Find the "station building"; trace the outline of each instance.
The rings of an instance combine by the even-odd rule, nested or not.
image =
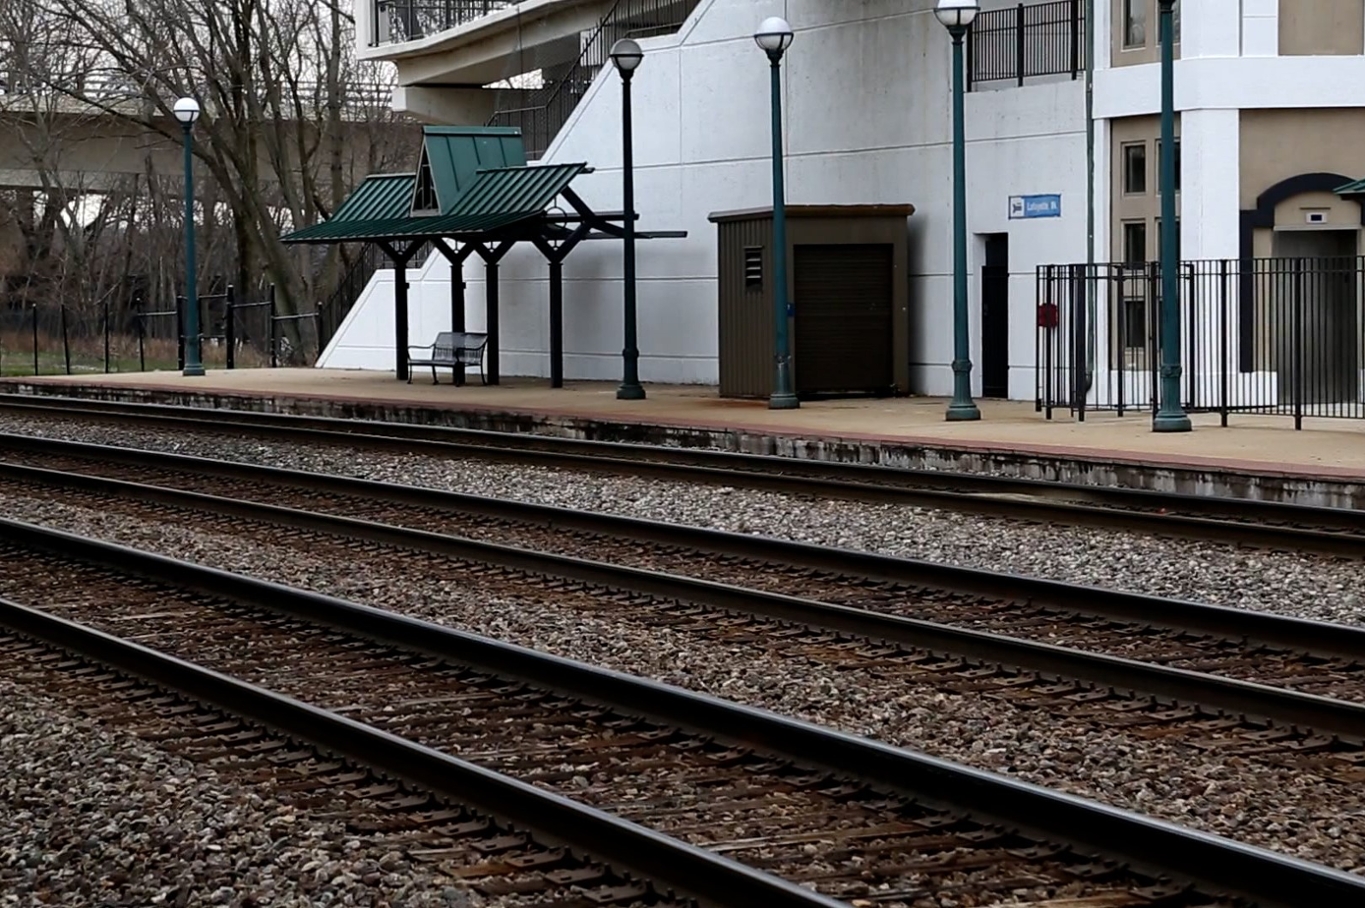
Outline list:
[[[914,206],[905,222],[908,331],[890,332],[914,393],[946,395],[952,387],[951,41],[926,0],[356,0],[359,55],[397,65],[395,107],[431,124],[521,126],[529,156],[541,163],[584,162],[593,167],[574,186],[599,211],[621,207],[621,82],[605,55],[617,37],[637,37],[647,54],[632,82],[638,230],[686,230],[686,237],[638,244],[640,373],[644,382],[717,383],[719,367],[718,213],[767,208],[772,201],[768,61],[751,36],[765,16],[784,16],[796,32],[782,65],[787,203],[793,206]],[[1032,400],[1037,393],[1039,266],[1087,262],[1140,264],[1158,257],[1160,80],[1157,0],[1060,0],[1020,5],[987,0],[968,40],[966,117],[970,300],[974,394]],[[1365,174],[1365,0],[1201,0],[1177,5],[1176,95],[1181,259],[1193,261],[1278,256],[1356,255],[1360,250],[1362,205],[1344,186]],[[565,264],[565,377],[618,380],[623,333],[620,243],[584,243]],[[545,261],[534,249],[516,250],[501,264],[501,366],[507,374],[546,375],[549,368]],[[394,346],[393,273],[381,269],[372,279],[319,361],[319,366],[390,369]],[[449,324],[449,265],[435,254],[409,270],[412,344],[426,343]],[[1099,347],[1112,346],[1119,323],[1141,321],[1119,295],[1095,312]],[[467,326],[477,331],[484,317],[483,269],[476,258],[465,264]],[[1254,344],[1221,315],[1201,335]],[[1358,299],[1351,299],[1335,330],[1359,333]]]

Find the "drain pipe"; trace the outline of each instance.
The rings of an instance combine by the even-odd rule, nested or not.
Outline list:
[[[1095,238],[1096,234],[1095,151],[1096,139],[1094,113],[1094,81],[1096,42],[1096,30],[1095,23],[1096,5],[1095,0],[1086,0],[1085,13],[1085,41],[1086,53],[1085,86],[1087,162],[1087,312],[1088,332],[1086,348],[1086,359],[1085,388],[1087,395],[1093,386],[1097,343],[1097,305],[1095,280],[1093,276],[1096,259]]]

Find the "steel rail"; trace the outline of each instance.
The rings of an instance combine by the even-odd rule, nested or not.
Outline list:
[[[1219,606],[1025,576],[658,521],[325,474],[115,446],[0,434],[0,450],[7,448],[35,453],[96,459],[132,466],[176,470],[401,504],[608,535],[749,558],[883,581],[1059,608],[1093,616],[1264,643],[1322,655],[1365,660],[1365,629],[1250,610]],[[101,488],[95,476],[77,480],[92,491]],[[17,465],[0,463],[0,470],[19,477]]]
[[[846,908],[845,904],[610,814],[338,714],[80,624],[0,598],[0,625],[162,686],[444,796],[531,832],[542,844],[566,847],[671,887],[677,893],[716,905],[783,906],[790,908]]]
[[[231,410],[0,394],[0,409],[23,410],[94,419],[133,420],[162,426],[221,431],[227,425],[262,436],[321,443],[352,444],[392,451],[468,457],[728,485],[788,493],[918,505],[954,511],[1103,528],[1125,528],[1158,534],[1355,557],[1365,556],[1365,511],[1014,478],[970,473],[908,469],[707,450],[565,438],[537,434]]]
[[[1023,782],[716,698],[331,597],[20,522],[3,521],[4,534],[14,542],[109,566],[119,573],[129,573],[304,619],[534,685],[812,767],[970,816],[979,822],[1016,829],[1026,836],[1067,844],[1083,852],[1102,852],[1145,874],[1175,876],[1201,887],[1251,900],[1263,908],[1361,903],[1365,898],[1365,878]],[[799,904],[736,899],[733,892],[721,902],[728,905]],[[669,881],[682,874],[665,865],[648,874]],[[693,892],[700,882],[693,877],[683,891]]]
[[[981,631],[694,578],[340,516],[125,481],[0,463],[0,476],[166,504],[400,547],[576,581],[682,601],[884,641],[1133,693],[1175,703],[1196,704],[1207,709],[1295,727],[1305,727],[1352,740],[1365,741],[1365,705],[1247,681]],[[28,525],[0,519],[0,540],[70,552],[74,544],[53,536],[24,537]],[[1331,626],[1334,635],[1353,640],[1365,659],[1365,630]],[[82,555],[97,560],[102,550],[97,542]]]

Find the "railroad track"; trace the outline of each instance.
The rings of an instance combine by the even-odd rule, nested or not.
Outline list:
[[[0,571],[10,595],[45,604],[46,614],[16,602],[0,601],[0,623],[226,709],[357,761],[463,798],[498,816],[515,815],[535,834],[579,845],[600,858],[717,905],[912,906],[929,897],[965,904],[1027,904],[1037,908],[1353,904],[1365,896],[1364,879],[744,707],[350,603],[6,520]],[[509,835],[487,845],[491,855],[527,849],[526,835]]]
[[[700,450],[395,423],[17,395],[0,395],[0,410],[75,419],[127,422],[170,428],[221,432],[226,430],[299,443],[338,444],[371,449],[512,462],[768,490],[794,494],[899,503],[1040,522],[1138,531],[1182,538],[1211,539],[1257,547],[1352,557],[1365,556],[1365,512],[1340,508],[1311,507],[1281,503],[1019,479],[981,474],[914,470]]]
[[[577,851],[532,836],[441,792],[463,793],[450,783],[464,768],[457,763],[436,789],[375,769],[371,749],[359,760],[338,755],[341,749],[308,744],[306,737],[291,737],[289,713],[308,712],[268,691],[214,677],[191,666],[178,666],[157,654],[6,603],[0,603],[0,651],[9,679],[42,690],[107,727],[117,727],[173,755],[210,768],[218,779],[261,792],[295,807],[290,821],[344,822],[348,834],[380,840],[400,862],[381,861],[362,883],[382,895],[386,888],[377,878],[410,866],[462,881],[477,893],[493,898],[514,894],[540,898],[568,908],[613,905],[623,908],[693,908],[693,900],[660,898],[669,888],[659,882],[616,870]],[[105,652],[110,662],[131,667],[133,672],[113,670],[106,662],[75,656],[57,645],[77,650]],[[41,639],[5,629],[6,611],[43,635]],[[111,867],[106,898],[119,899],[119,870]],[[27,887],[35,895],[44,888],[41,876]],[[360,729],[354,743],[359,746],[370,733]],[[139,867],[121,868],[125,875],[136,876]],[[245,697],[255,701],[257,708],[245,707]]]
[[[1365,630],[1235,610],[691,528],[325,476],[158,454],[49,442],[42,449],[42,467],[0,463],[0,482],[99,509],[166,523],[190,523],[211,532],[277,539],[283,527],[320,560],[332,551],[345,560],[358,540],[382,546],[407,569],[433,576],[456,576],[470,595],[551,598],[557,607],[607,610],[612,617],[719,638],[781,640],[784,656],[844,667],[864,667],[932,689],[964,691],[1064,713],[1077,721],[1128,727],[1145,724],[1227,752],[1293,756],[1304,768],[1345,783],[1365,780]],[[467,532],[473,523],[483,539],[466,539],[413,529],[433,526]],[[386,556],[372,547],[367,562]]]

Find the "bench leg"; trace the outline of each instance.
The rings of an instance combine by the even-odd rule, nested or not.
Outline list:
[[[436,367],[434,363],[431,368],[433,384],[439,384]]]
[[[452,367],[452,379],[457,387],[461,387],[465,385],[465,364],[461,361]]]
[[[484,362],[482,356],[479,361],[481,384],[485,386],[487,385],[487,382],[484,370]]]

